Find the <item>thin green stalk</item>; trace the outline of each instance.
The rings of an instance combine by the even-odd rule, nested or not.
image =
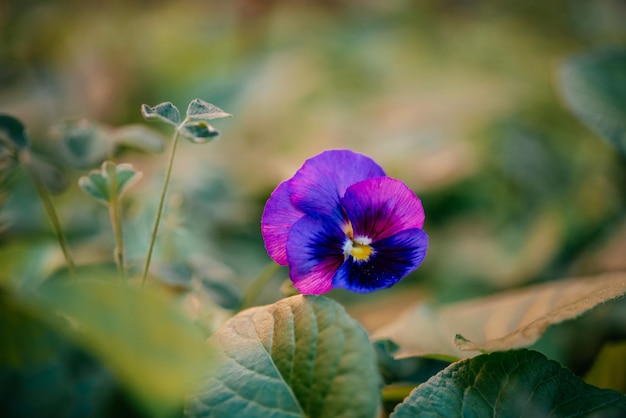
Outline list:
[[[37,174],[31,172],[32,177],[38,194],[41,200],[47,214],[51,222],[54,231],[65,258],[69,271],[73,275],[75,271],[75,266],[68,243],[63,232],[61,224],[51,199],[49,192],[37,176]]]
[[[242,302],[239,308],[240,311],[248,308],[253,306],[254,301],[263,288],[267,286],[267,285],[271,279],[281,266],[275,262],[271,262],[269,265],[264,268],[261,272],[250,284],[246,289],[243,297]]]
[[[112,227],[116,241],[116,245],[114,251],[114,256],[120,279],[124,280],[126,279],[125,258],[125,253],[123,237],[123,233],[121,219],[119,208],[119,202],[118,189],[117,174],[115,165],[106,167],[112,167],[109,173],[111,183],[110,184],[110,191],[109,212]]]
[[[161,217],[165,199],[170,178],[177,145],[179,138],[178,130],[174,133],[168,165],[166,171],[163,187],[154,223],[144,268],[142,278],[142,286],[144,285],[147,278],[153,250],[160,220]]]

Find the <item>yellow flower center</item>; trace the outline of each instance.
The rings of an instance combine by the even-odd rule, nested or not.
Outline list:
[[[352,245],[350,250],[350,254],[355,260],[360,261],[367,261],[372,254],[373,253],[373,249],[370,245],[366,244],[361,244],[352,240]]]
[[[375,250],[371,246],[371,238],[359,236],[355,237],[351,223],[349,221],[345,224],[343,229],[347,236],[348,237],[344,243],[343,247],[344,257],[352,256],[358,262],[366,261],[371,257]]]

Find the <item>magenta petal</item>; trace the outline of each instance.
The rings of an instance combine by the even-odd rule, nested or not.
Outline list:
[[[263,213],[261,221],[261,229],[266,249],[270,257],[279,264],[283,265],[287,265],[286,245],[289,232],[292,225],[305,214],[293,207],[289,193],[288,180],[281,182],[271,195],[266,204]]]
[[[342,205],[352,225],[355,236],[365,236],[374,241],[389,237],[403,230],[411,228],[422,228],[424,221],[424,211],[420,199],[401,181],[387,177],[380,177],[362,181],[351,186],[347,190],[342,200]]]
[[[370,158],[361,154],[348,150],[330,150],[321,153],[307,160],[291,180],[289,188],[294,206],[306,213],[314,215],[323,214],[341,218],[342,214],[340,206],[340,201],[348,187],[360,181],[385,175],[383,169]]]
[[[287,256],[290,269],[290,277],[297,289],[304,294],[320,294],[332,290],[332,280],[337,270],[344,261],[342,246],[345,235],[339,226],[330,217],[324,216],[319,217],[305,216],[293,225],[289,233],[287,244]]]
[[[418,267],[425,257],[428,244],[428,237],[422,229],[407,229],[387,238],[372,244],[375,253],[366,261],[356,261],[350,256],[337,272],[333,281],[333,287],[344,288],[356,292],[364,293],[390,287],[396,283]]]

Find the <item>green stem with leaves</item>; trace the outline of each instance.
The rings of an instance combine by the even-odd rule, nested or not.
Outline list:
[[[169,160],[165,176],[164,183],[155,219],[150,240],[148,251],[142,276],[142,286],[145,285],[148,273],[155,242],[162,213],[168,186],[171,175],[175,154],[179,138],[178,130],[176,130],[173,137]]]
[[[38,194],[50,221],[66,261],[70,273],[73,275],[75,271],[75,266],[68,243],[66,239],[59,219],[51,199],[51,197],[48,191],[36,174],[29,170],[30,172]]]

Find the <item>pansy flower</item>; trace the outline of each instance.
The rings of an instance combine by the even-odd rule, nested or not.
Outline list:
[[[426,233],[422,230],[424,214],[420,199],[401,181],[388,177],[380,166],[367,156],[348,150],[329,150],[310,158],[291,178],[280,183],[267,202],[261,220],[262,233],[269,256],[279,264],[289,266],[289,275],[295,287],[303,294],[322,294],[336,287],[358,292],[367,292],[390,287],[419,266],[425,257],[428,241]]]

